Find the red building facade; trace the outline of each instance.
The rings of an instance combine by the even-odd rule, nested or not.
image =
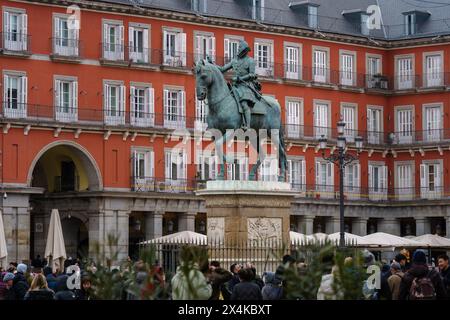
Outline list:
[[[97,241],[104,244],[108,232],[119,235],[123,257],[127,255],[138,241],[180,230],[207,231],[204,202],[193,193],[216,174],[215,162],[206,156],[201,157],[200,163],[189,163],[188,157],[169,152],[180,143],[170,138],[174,129],[192,131],[203,127],[208,107],[196,100],[192,65],[197,59],[212,56],[219,65],[233,57],[238,40],[243,39],[250,45],[264,93],[275,97],[280,102],[290,165],[289,181],[299,193],[292,207],[292,228],[305,233],[338,231],[338,173],[336,168],[323,162],[317,139],[324,134],[333,146],[336,136],[336,124],[342,116],[347,125],[345,133],[350,151],[354,150],[354,137],[361,136],[364,142],[358,162],[347,168],[345,179],[347,231],[359,234],[384,231],[400,235],[431,233],[450,234],[450,220],[448,163],[450,159],[449,104],[450,45],[445,39],[429,37],[394,41],[371,41],[364,37],[316,32],[304,29],[261,25],[253,22],[211,17],[206,21],[199,15],[159,9],[140,10],[131,6],[93,1],[74,1],[81,7],[79,31],[73,24],[73,13],[62,1],[1,1],[2,49],[0,54],[2,103],[1,162],[2,207],[11,259],[22,260],[43,252],[50,209],[60,209],[69,253],[79,255]],[[241,160],[227,169],[228,179],[248,179],[248,169],[244,154]],[[277,174],[260,173],[260,179],[273,179]]]

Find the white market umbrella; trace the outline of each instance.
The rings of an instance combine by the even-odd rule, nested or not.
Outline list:
[[[290,238],[290,242],[292,245],[299,244],[303,244],[307,243],[307,236],[304,234],[292,231],[290,231],[289,234]]]
[[[142,245],[149,244],[162,244],[166,243],[181,244],[207,244],[207,237],[206,235],[190,231],[183,231],[171,234],[157,238],[138,243]]]
[[[313,243],[317,242],[320,243],[325,242],[328,236],[327,234],[323,233],[317,233],[310,235],[306,236],[308,243]]]
[[[367,246],[374,247],[420,247],[421,243],[412,239],[408,239],[390,234],[381,232],[377,232],[363,237],[364,241],[365,241]]]
[[[46,247],[45,252],[45,256],[48,260],[49,264],[55,272],[58,267],[60,271],[64,271],[64,260],[67,258],[66,253],[64,240],[60,217],[58,209],[52,209],[50,222],[47,239]]]
[[[364,237],[350,233],[345,232],[344,234],[345,240],[345,244],[350,245],[357,245],[359,246],[368,245],[368,243],[364,238]],[[328,240],[332,241],[334,243],[339,243],[340,239],[340,232],[338,232],[328,235]]]
[[[426,234],[421,236],[413,237],[412,239],[419,242],[423,245],[428,247],[443,248],[450,248],[450,239],[436,235],[430,234]]]
[[[7,255],[8,257],[7,250],[5,234],[4,225],[2,216],[2,212],[0,209],[0,266],[6,269],[7,265]]]

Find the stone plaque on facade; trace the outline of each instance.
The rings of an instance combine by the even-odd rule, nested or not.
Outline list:
[[[212,217],[207,219],[207,236],[209,241],[223,243],[224,237],[225,222],[225,218],[223,217]]]
[[[282,218],[266,218],[262,217],[260,218],[247,218],[248,236],[248,240],[253,241],[269,240],[270,241],[282,241]]]

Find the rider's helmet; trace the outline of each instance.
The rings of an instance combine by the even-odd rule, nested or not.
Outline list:
[[[249,46],[246,41],[242,40],[239,43],[237,54],[238,57],[244,57],[247,53],[251,51],[250,47]]]

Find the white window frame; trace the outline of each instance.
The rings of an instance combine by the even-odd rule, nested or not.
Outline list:
[[[328,83],[330,78],[330,48],[317,46],[312,46],[312,78],[313,82]],[[324,56],[317,54],[315,52],[323,52]],[[316,57],[320,58],[316,62]]]
[[[186,95],[183,87],[165,86],[163,92],[164,119],[164,127],[172,129],[182,129],[186,128]],[[175,105],[169,105],[169,101],[173,101],[175,95],[176,97]],[[171,112],[175,110],[175,113]]]
[[[346,124],[344,131],[344,135],[347,141],[351,143],[355,141],[355,137],[358,136],[358,104],[354,103],[345,102],[341,102],[340,107],[340,113],[343,120]]]
[[[422,107],[422,118],[423,122],[422,126],[423,130],[423,141],[430,142],[436,142],[441,141],[443,134],[443,124],[444,120],[443,107],[443,103],[432,103],[428,104],[424,104]],[[439,109],[437,116],[436,115],[437,119],[433,119],[433,121],[429,121],[431,120],[427,118],[430,114],[429,109]]]
[[[367,77],[366,82],[367,80],[366,87],[371,88],[388,89],[387,81],[375,76],[381,76],[383,73],[383,56],[379,54],[366,53],[366,73]],[[372,70],[373,67],[371,61],[374,60],[378,61],[376,65],[376,71]]]
[[[355,51],[342,50],[339,50],[340,76],[340,84],[346,86],[355,86],[357,82],[357,56]]]
[[[291,138],[298,139],[303,136],[304,130],[303,131],[304,118],[303,114],[304,110],[303,102],[303,98],[293,97],[286,97],[285,102],[286,108],[285,116],[286,114],[286,120],[285,124],[286,128],[286,133],[287,137]],[[294,111],[294,114],[291,112]]]
[[[421,198],[430,200],[437,199],[441,198],[443,194],[443,183],[444,179],[443,164],[443,159],[437,160],[424,160],[420,165],[420,182]],[[433,189],[430,188],[430,166],[434,166],[433,181]]]
[[[27,118],[27,106],[28,80],[27,76],[25,72],[3,70],[3,116],[6,118]],[[12,78],[16,78],[18,88],[17,89],[17,99],[16,103],[14,103],[8,99],[8,91],[10,91],[10,85]]]
[[[227,176],[227,180],[231,180],[235,181],[238,180],[243,181],[248,180],[249,176],[249,158],[247,154],[243,154],[239,153],[240,154],[234,154],[230,155],[230,158],[233,159],[233,163],[226,163]],[[236,177],[238,172],[239,176],[240,177]]]
[[[303,78],[302,71],[302,44],[295,43],[291,42],[286,42],[285,40],[284,45],[284,52],[285,78],[293,80],[300,80]],[[295,54],[295,50],[297,50],[297,54]]]
[[[182,29],[170,27],[163,27],[163,65],[174,67],[185,67],[187,64],[186,58],[187,54],[186,49],[186,33],[184,33]],[[174,37],[174,41],[173,48],[171,43],[167,41],[169,36]]]
[[[313,5],[309,4],[307,8],[308,26],[310,28],[318,29],[318,6]]]
[[[360,166],[359,162],[354,162],[349,164],[345,167],[344,174],[344,192],[346,193],[346,197],[352,199],[359,199],[361,192],[360,188],[361,180],[361,173]]]
[[[405,35],[412,35],[416,34],[416,29],[417,17],[415,13],[408,13],[410,14],[405,14],[404,17]],[[411,17],[411,19],[408,18]]]
[[[288,168],[287,172],[288,176],[288,182],[290,183],[293,190],[302,192],[306,192],[306,161],[304,157],[294,157],[292,156],[287,159],[288,164]],[[294,167],[298,167],[296,169],[294,172]]]
[[[125,125],[126,95],[126,88],[122,81],[104,80],[103,84],[104,96],[104,120],[106,125]],[[110,104],[111,100],[111,87],[116,87],[116,92],[117,106],[113,109]]]
[[[141,83],[131,82],[130,85],[130,123],[132,126],[145,127],[153,127],[155,123],[154,98],[154,89],[151,84],[145,83]],[[143,96],[143,101],[136,101],[136,94],[143,91],[144,95]]]
[[[177,149],[165,149],[165,190],[176,193],[181,192],[186,192],[187,188],[187,154],[185,150],[181,149]],[[174,178],[173,165],[175,165],[176,169],[176,175]]]
[[[217,175],[217,167],[218,163],[217,158],[214,154],[206,150],[203,150],[197,153],[197,171],[199,174],[198,178],[203,181],[215,180]]]
[[[395,142],[401,144],[408,144],[413,142],[415,130],[415,105],[408,105],[406,106],[394,106],[395,118],[395,123],[396,141]],[[411,121],[410,125],[406,120],[410,117]],[[408,117],[406,113],[410,114]]]
[[[53,15],[53,52],[55,55],[66,56],[79,56],[79,29],[73,28],[70,27],[70,15],[55,13]],[[67,38],[62,35],[61,23],[64,19],[67,24]]]
[[[324,198],[335,198],[334,187],[334,164],[329,162],[321,158],[315,158],[315,183],[317,194]],[[325,166],[325,181],[321,181],[323,177],[322,170]],[[325,182],[325,184],[322,183]]]
[[[213,62],[216,61],[216,39],[214,33],[199,31],[194,31],[194,57],[195,61],[198,61],[204,59],[209,56]]]
[[[124,39],[124,35],[125,31],[124,28],[123,21],[117,20],[102,19],[102,40],[103,38],[102,45],[103,59],[111,61],[125,61],[124,48],[125,44]],[[114,39],[114,43],[110,42],[110,27],[115,29]]]
[[[255,39],[254,46],[254,50],[255,70],[256,74],[265,77],[272,77],[274,74],[274,41],[266,39]],[[263,50],[262,51],[263,46],[267,48],[267,55],[265,56],[260,54]]]
[[[151,52],[149,44],[151,43],[150,35],[151,33],[151,26],[147,24],[143,24],[130,22],[128,28],[128,35],[129,59],[134,63],[141,63],[146,64],[150,62],[150,52]],[[136,42],[135,32],[142,32],[142,44]]]
[[[25,9],[11,7],[7,7],[3,6],[3,30],[4,34],[3,41],[3,48],[10,51],[28,51],[28,16]],[[17,29],[14,33],[11,29],[10,21],[9,19],[11,14],[18,16],[17,21]]]
[[[255,20],[263,21],[264,20],[265,10],[265,0],[252,0],[252,19]]]
[[[245,39],[241,36],[231,35],[225,35],[224,38],[224,64],[229,63],[232,59],[236,57],[237,52],[239,44],[240,41]],[[231,52],[234,51],[235,49],[235,52]]]
[[[399,200],[412,200],[415,194],[415,165],[414,161],[397,161],[394,163],[395,171],[395,182],[396,194]],[[409,180],[405,175],[409,174]],[[400,175],[405,176],[401,178]]]
[[[261,181],[274,182],[278,181],[278,157],[275,155],[269,155],[261,162],[261,166],[258,168],[258,172],[259,180]]]
[[[396,79],[395,84],[397,90],[404,90],[413,89],[415,85],[415,54],[406,54],[404,55],[397,55],[394,57],[395,65],[395,75]],[[410,64],[410,69],[403,68]],[[405,62],[410,59],[409,63]],[[404,61],[403,63],[400,61]]]
[[[388,178],[388,169],[387,165],[383,162],[379,162],[369,161],[368,164],[368,192],[369,200],[378,201],[387,200]],[[378,177],[374,177],[374,169],[376,166],[378,173]]]
[[[197,99],[197,97],[195,94],[195,130],[200,130],[198,131],[204,132],[207,128],[208,103],[207,99],[201,101]]]
[[[438,87],[443,86],[444,82],[444,55],[443,51],[437,51],[433,52],[423,52],[423,81],[424,87]],[[429,59],[431,57],[439,57],[439,63],[432,63],[430,66]]]
[[[132,154],[133,164],[132,169],[133,185],[133,189],[136,191],[154,191],[155,187],[154,169],[155,165],[154,158],[154,152],[152,148],[138,147],[132,147]],[[140,174],[140,163],[141,157],[144,163],[143,175]]]
[[[383,131],[384,133],[383,127],[384,129],[383,122],[383,109],[385,109],[381,106],[369,105],[367,105],[367,116],[366,114],[367,122],[367,135],[368,143],[371,144],[375,144],[377,145],[382,143],[383,141]],[[372,110],[377,112],[378,114],[379,112],[378,127],[376,128],[375,129],[373,123],[372,118],[373,118],[372,114]]]
[[[78,121],[78,81],[77,77],[55,76],[54,79],[54,97],[55,119],[61,122],[74,122]],[[68,99],[69,97],[68,106],[64,106],[64,98],[61,91],[62,91],[65,83],[69,85]]]
[[[322,134],[326,138],[330,138],[330,134],[331,112],[332,108],[331,107],[331,101],[314,99],[313,102],[314,109],[313,110],[313,116],[314,136],[316,139],[321,138]],[[326,106],[326,115],[323,115],[323,110],[318,110],[319,106]]]

